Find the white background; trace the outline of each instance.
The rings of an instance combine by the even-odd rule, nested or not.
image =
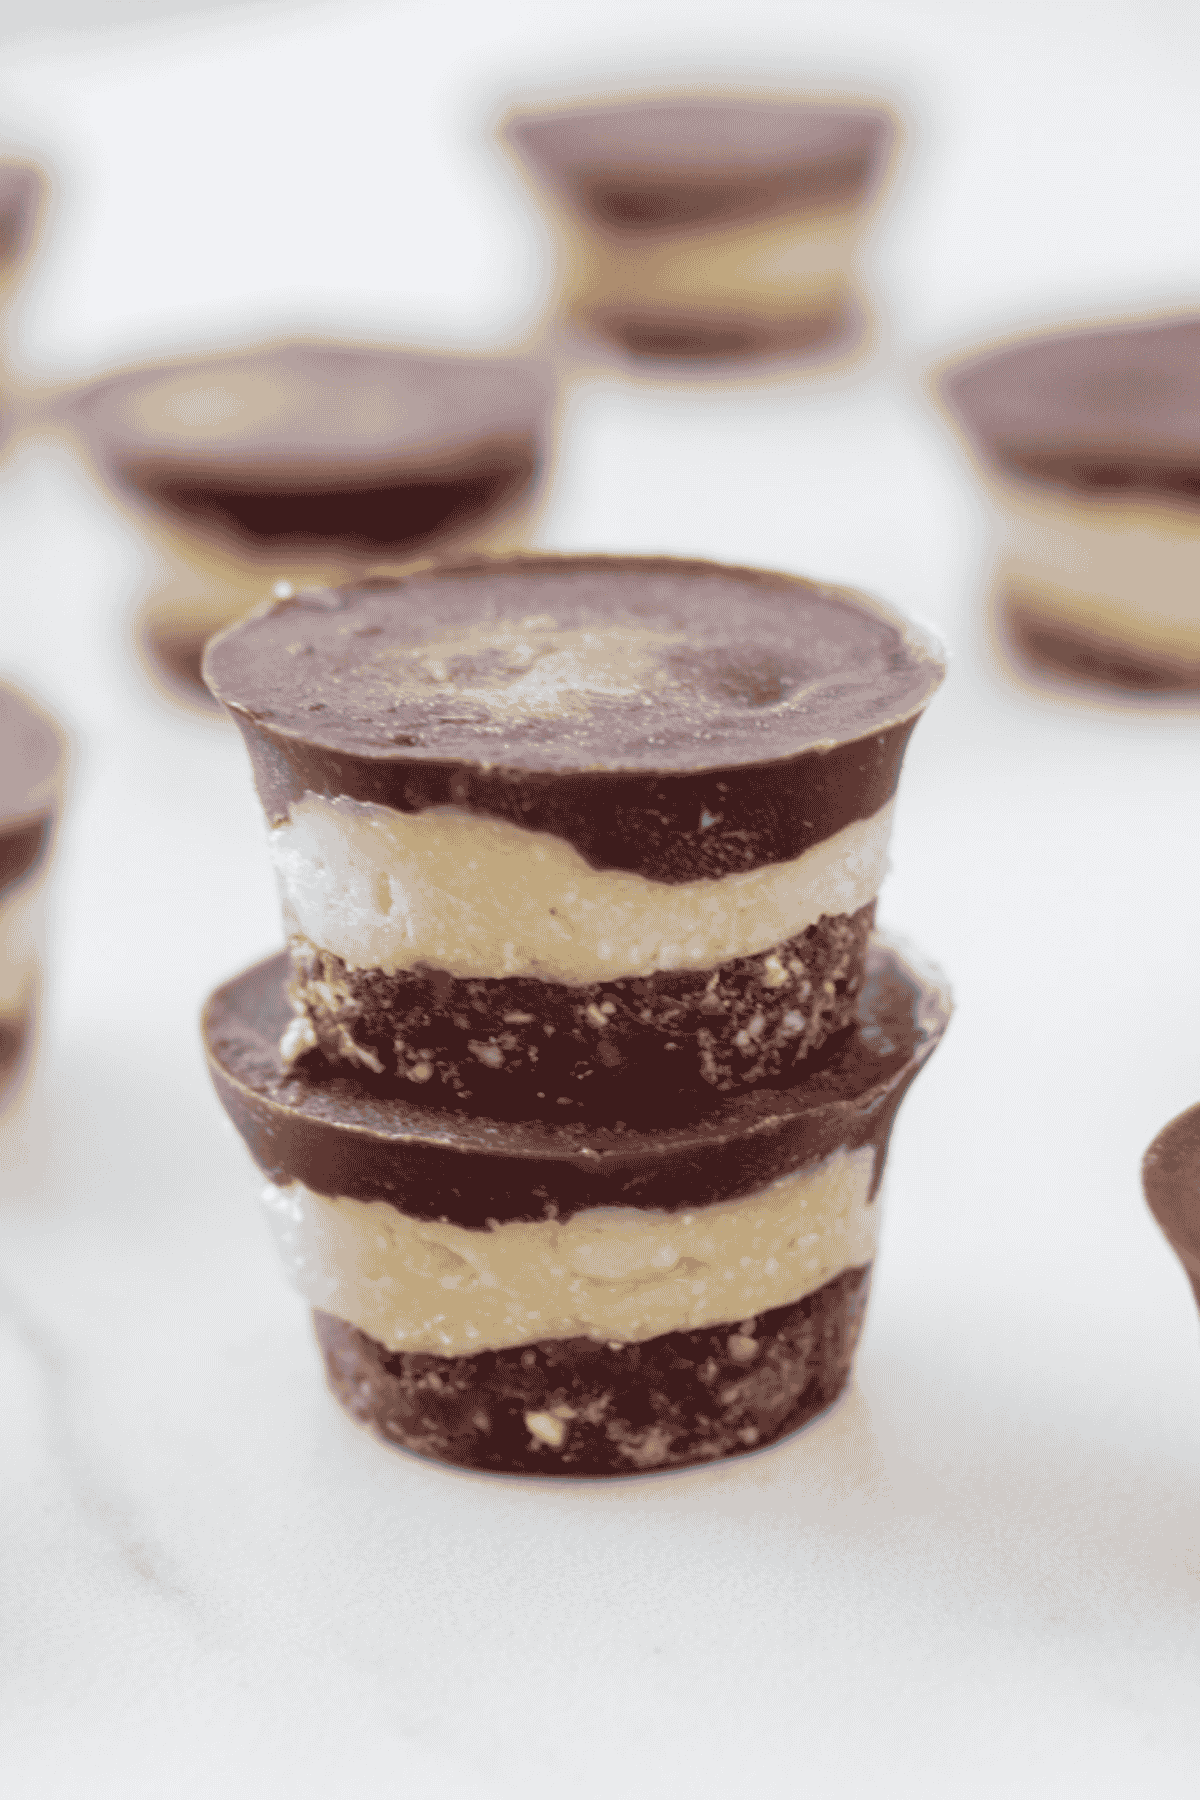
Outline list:
[[[1024,324],[1200,300],[1200,10],[1193,5],[680,4],[201,7],[48,3],[0,9],[0,137],[53,163],[58,187],[41,250],[12,325],[23,377],[50,384],[145,354],[295,327],[464,344],[524,342],[535,331],[548,280],[543,232],[486,131],[509,97],[677,74],[882,92],[906,114],[908,143],[867,260],[883,327],[875,356],[847,373],[734,390],[582,380],[570,392],[542,544],[708,553],[859,583],[936,623],[951,644],[954,671],[909,752],[884,915],[949,969],[959,1016],[904,1110],[894,1141],[883,1249],[854,1392],[828,1420],[783,1447],[718,1469],[591,1487],[474,1479],[380,1450],[325,1394],[306,1314],[275,1270],[246,1157],[207,1087],[194,1020],[206,990],[280,941],[245,753],[232,730],[168,707],[140,675],[125,634],[150,556],[58,440],[25,435],[0,467],[0,662],[71,726],[74,770],[54,878],[45,1025],[35,1083],[0,1131],[0,1768],[14,1796],[593,1795],[1194,1795],[1200,1738],[1200,1343],[1190,1289],[1142,1206],[1137,1163],[1159,1126],[1200,1096],[1200,709],[1097,701],[1020,687],[996,666],[983,631],[990,530],[972,473],[921,388],[932,358]]]

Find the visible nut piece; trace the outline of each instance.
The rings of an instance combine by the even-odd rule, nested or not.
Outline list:
[[[568,1426],[549,1412],[525,1412],[524,1419],[526,1427],[532,1436],[553,1449],[561,1449],[566,1440]]]

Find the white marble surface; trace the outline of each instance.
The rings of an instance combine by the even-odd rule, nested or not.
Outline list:
[[[25,438],[0,469],[0,663],[58,709],[76,734],[75,772],[55,870],[45,1030],[34,1084],[0,1129],[0,1703],[4,1789],[18,1796],[548,1796],[793,1794],[1192,1796],[1200,1742],[1200,1330],[1186,1281],[1142,1207],[1137,1162],[1159,1125],[1198,1097],[1200,710],[1073,704],[1009,684],[992,665],[979,623],[990,544],[971,478],[920,395],[915,373],[938,348],[1035,317],[1197,296],[1200,253],[1179,212],[1200,161],[1192,7],[994,8],[968,32],[965,9],[928,5],[689,9],[688,56],[891,86],[915,116],[909,163],[877,238],[873,274],[890,322],[875,360],[841,378],[738,393],[637,390],[597,379],[572,393],[544,543],[711,552],[862,582],[940,624],[955,652],[952,680],[913,740],[883,913],[948,967],[960,1007],[949,1037],[908,1101],[894,1140],[883,1250],[853,1393],[828,1420],[784,1446],[723,1468],[594,1487],[458,1476],[376,1448],[325,1395],[306,1316],[274,1268],[247,1161],[207,1087],[194,1021],[207,988],[278,943],[279,929],[245,757],[233,730],[174,711],[144,683],[123,635],[147,555],[59,443]],[[467,127],[523,71],[664,65],[684,12],[611,4],[599,19],[533,5],[197,14],[182,35],[25,39],[0,74],[11,137],[62,149],[58,212],[17,330],[26,369],[50,379],[138,349],[282,317],[500,341],[529,327],[540,293],[539,236]],[[330,219],[329,158],[364,169],[370,193]],[[448,150],[427,149],[416,186],[396,179],[414,142],[440,120]],[[325,239],[282,182],[317,177]],[[237,159],[255,148],[270,175],[239,184]],[[395,235],[363,232],[385,210]]]

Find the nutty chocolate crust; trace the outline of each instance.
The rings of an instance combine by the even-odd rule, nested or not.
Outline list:
[[[1162,1129],[1145,1154],[1141,1168],[1145,1197],[1151,1212],[1182,1262],[1200,1307],[1200,1104],[1185,1111]]]
[[[484,1228],[490,1221],[564,1219],[593,1207],[629,1206],[674,1212],[753,1192],[842,1148],[874,1147],[877,1182],[897,1108],[949,1023],[950,999],[938,981],[919,975],[890,947],[875,941],[869,949],[854,1027],[801,1081],[712,1097],[702,1116],[684,1125],[641,1129],[617,1118],[608,1125],[496,1120],[478,1112],[450,1111],[372,1092],[358,1076],[312,1079],[281,1064],[279,1042],[291,1016],[285,989],[289,959],[282,953],[250,969],[212,994],[200,1020],[210,1071],[219,1098],[263,1173],[280,1186],[297,1181],[324,1195],[388,1202],[409,1216]]]
[[[1037,599],[1005,592],[995,606],[996,635],[1017,662],[1034,672],[1045,672],[1137,692],[1200,691],[1200,658],[1174,657],[1136,639],[1136,622],[1131,619],[1129,640],[1122,641],[1113,636],[1066,623],[1040,608]]]
[[[252,557],[307,553],[331,544],[360,561],[410,557],[424,546],[463,535],[511,507],[537,484],[546,465],[554,380],[548,366],[530,360],[441,356],[398,350],[300,341],[269,344],[232,356],[189,359],[133,370],[100,382],[73,401],[69,413],[105,477],[130,500],[154,513],[166,513]],[[228,425],[189,429],[188,406],[214,394],[229,399]]]
[[[983,464],[1061,489],[1091,495],[1157,496],[1200,504],[1200,314],[1155,322],[1136,321],[1117,328],[1063,332],[1016,342],[947,368],[939,377],[940,390]]]
[[[405,813],[450,805],[558,836],[575,847],[594,869],[626,870],[676,884],[792,859],[849,824],[873,816],[894,795],[908,738],[945,669],[918,631],[861,595],[763,571],[666,558],[529,556],[475,561],[416,572],[400,580],[300,593],[220,634],[205,652],[204,677],[244,734],[264,811],[274,824],[307,792],[386,805]],[[587,703],[547,715],[514,711],[490,697],[499,651],[448,652],[437,681],[415,660],[446,634],[522,627],[551,616],[560,632],[618,628],[662,639],[653,697],[637,685],[585,696]]]
[[[503,121],[499,134],[529,168],[576,211],[612,235],[651,237],[866,201],[884,171],[896,133],[895,118],[882,106],[801,100],[784,102],[745,95],[714,98],[675,96],[553,111],[516,110]]]
[[[352,1072],[384,1094],[419,1090],[423,1104],[471,1105],[497,1118],[578,1118],[659,1122],[691,1113],[715,1093],[792,1079],[803,1063],[854,1019],[875,902],[850,915],[826,917],[771,952],[726,963],[715,969],[674,971],[575,987],[527,978],[459,981],[440,971],[385,973],[348,969],[341,959],[302,940],[292,943],[289,998],[317,1041],[297,1062],[314,1081],[330,1070]]]
[[[846,1384],[865,1315],[871,1268],[850,1269],[799,1301],[734,1325],[664,1335],[635,1345],[602,1344],[587,1338],[542,1341],[508,1350],[454,1358],[390,1351],[365,1333],[319,1310],[313,1316],[330,1388],[345,1409],[382,1441],[451,1465],[495,1472],[583,1477],[634,1474],[704,1463],[767,1446],[812,1420],[835,1400]]]

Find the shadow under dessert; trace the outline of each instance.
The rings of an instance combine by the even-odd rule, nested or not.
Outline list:
[[[996,614],[998,634],[1020,663],[1131,690],[1195,689],[1200,680],[1200,317],[1181,317],[1032,338],[960,363],[941,376],[941,391],[983,469],[1000,516],[1002,535]]]
[[[884,106],[826,100],[778,100],[745,95],[669,96],[547,111],[515,110],[503,121],[501,136],[535,178],[550,208],[559,244],[561,308],[583,328],[638,358],[703,361],[784,355],[846,347],[861,329],[862,310],[855,296],[855,256],[870,204],[882,182],[896,136],[895,120]]]

